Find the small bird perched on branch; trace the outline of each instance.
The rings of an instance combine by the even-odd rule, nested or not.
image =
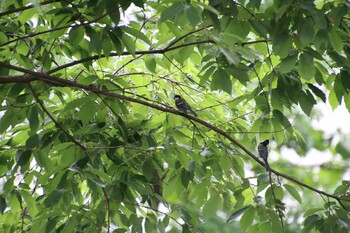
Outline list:
[[[198,116],[192,109],[188,103],[179,95],[176,95],[174,96],[175,104],[178,109],[179,110],[187,114],[187,111],[190,111],[193,115],[197,117]]]
[[[268,147],[267,147],[269,143],[269,140],[266,140],[262,142],[258,145],[258,149],[259,155],[264,161],[265,166],[266,170],[266,171],[270,171],[270,167],[268,161]]]

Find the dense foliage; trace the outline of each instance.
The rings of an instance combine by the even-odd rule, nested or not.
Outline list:
[[[334,109],[343,103],[350,110],[350,23],[349,2],[342,0],[327,1],[289,0],[206,1],[54,0],[38,1],[21,0],[0,2],[0,175],[0,232],[291,232],[350,232],[350,206],[349,181],[343,180],[347,168],[350,151],[345,135],[341,134],[324,136],[324,132],[311,128],[310,121],[319,114],[314,105],[322,102]],[[297,166],[282,159],[271,161],[272,173],[265,172],[262,162],[256,156],[256,145],[264,139],[272,139],[272,149],[277,155],[281,148],[290,148],[302,156],[312,149],[332,152],[334,161],[313,168]],[[182,95],[199,116],[187,115],[175,109],[174,94]]]

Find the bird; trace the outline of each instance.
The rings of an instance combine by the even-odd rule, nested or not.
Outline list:
[[[187,111],[190,111],[193,115],[197,117],[198,116],[192,109],[188,103],[179,95],[176,95],[174,96],[175,104],[178,109],[179,110],[187,114]]]
[[[266,140],[262,142],[258,145],[258,149],[259,155],[263,160],[265,165],[266,171],[270,171],[270,167],[268,161],[268,147],[267,147],[269,143],[269,140]]]

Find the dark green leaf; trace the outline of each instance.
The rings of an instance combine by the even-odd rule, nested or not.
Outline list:
[[[27,150],[30,150],[36,147],[40,142],[40,140],[39,135],[35,134],[34,135],[29,137],[26,142],[26,146],[25,144]]]
[[[329,32],[329,36],[331,44],[336,52],[341,53],[343,50],[343,42],[337,30],[337,27],[332,27],[330,31]]]
[[[293,42],[291,37],[286,34],[279,34],[275,36],[273,43],[273,51],[282,58],[284,58],[288,56]]]
[[[37,107],[33,106],[30,111],[29,120],[28,118],[29,122],[30,129],[34,132],[38,129],[39,123],[38,112]]]
[[[345,90],[348,91],[350,90],[350,72],[347,70],[342,70],[340,74],[341,82]]]
[[[211,85],[211,89],[214,90],[222,90],[230,94],[231,94],[232,90],[232,84],[230,78],[230,77],[223,69],[219,69],[214,72],[213,77]]]
[[[6,208],[7,207],[5,198],[2,196],[0,196],[0,213],[3,214]]]
[[[299,103],[303,111],[310,117],[311,111],[313,107],[316,103],[316,102],[312,95],[308,90],[307,93],[303,92],[302,91],[299,95]]]
[[[250,205],[248,205],[244,207],[234,211],[227,220],[228,224],[229,223],[233,221],[240,216],[248,209],[252,206]]]
[[[313,62],[313,57],[308,53],[304,53],[300,55],[298,63],[298,70],[299,74],[303,79],[308,80],[312,79],[313,78],[315,74],[315,70]]]
[[[70,30],[69,34],[69,38],[70,42],[74,45],[78,45],[82,40],[84,37],[84,29],[81,25],[80,27],[75,27]]]
[[[16,159],[17,165],[22,166],[26,165],[29,161],[31,157],[32,153],[32,151],[30,150],[18,150],[16,154]]]
[[[184,187],[187,188],[188,185],[191,180],[191,176],[190,172],[184,169],[182,169],[181,172],[181,182]]]
[[[302,45],[305,46],[309,45],[309,43],[313,40],[314,34],[313,25],[313,21],[311,17],[308,17],[303,23],[300,32],[300,40]]]
[[[220,49],[220,50],[224,55],[230,64],[235,64],[236,66],[239,62],[239,59],[236,53],[233,52],[228,50],[229,49],[221,48]]]
[[[297,53],[295,53],[283,59],[279,65],[280,72],[283,74],[286,73],[288,73],[294,68],[297,61]]]
[[[116,50],[117,50],[118,54],[122,54],[123,50],[123,46],[120,39],[121,39],[121,34],[120,34],[116,31],[114,30],[110,32],[109,33],[110,38],[114,45]]]
[[[142,167],[143,174],[149,182],[150,181],[153,179],[153,178],[155,170],[155,168],[151,159],[146,159],[143,164]]]
[[[317,87],[312,84],[308,83],[308,86],[313,93],[318,97],[325,103],[326,103],[326,97],[322,90],[321,90]]]
[[[44,202],[45,206],[48,208],[49,208],[57,204],[60,200],[62,196],[64,191],[62,190],[53,190],[46,198]]]
[[[175,3],[169,7],[164,10],[163,11],[159,20],[159,24],[167,20],[173,21],[175,17],[179,16],[184,10],[186,6],[182,3],[178,3],[180,2],[176,3]]]

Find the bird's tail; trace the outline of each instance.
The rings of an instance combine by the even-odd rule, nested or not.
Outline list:
[[[268,162],[267,159],[264,159],[264,163],[265,165],[266,171],[270,171],[270,167]]]
[[[198,115],[191,109],[190,108],[191,113],[196,117],[198,117]]]

